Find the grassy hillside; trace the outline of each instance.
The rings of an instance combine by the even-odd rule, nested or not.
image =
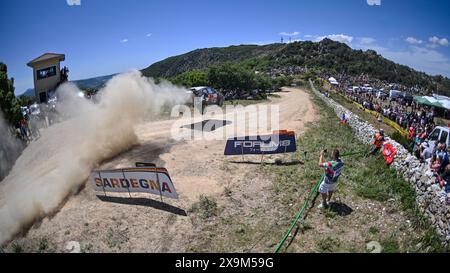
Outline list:
[[[106,82],[112,78],[115,74],[111,75],[104,76],[98,77],[97,77],[81,80],[73,81],[79,88],[84,89],[98,89],[105,85]]]
[[[216,64],[220,64],[227,61],[238,62],[257,57],[260,58],[278,50],[284,46],[283,44],[274,44],[265,46],[249,45],[232,46],[224,48],[214,48],[198,49],[185,54],[171,57],[156,63],[142,70],[144,75],[150,77],[160,77],[169,78],[188,71],[197,70],[201,70]]]
[[[354,50],[345,44],[326,39],[316,44],[310,41],[285,44],[273,44],[261,46],[253,45],[244,45],[221,48],[214,48],[200,49],[181,55],[172,57],[156,63],[142,70],[144,76],[170,78],[191,70],[203,70],[211,66],[229,61],[241,64],[248,68],[263,71],[267,71],[272,68],[277,68],[289,66],[297,66],[320,69],[326,72],[345,73],[349,75],[358,75],[365,73],[377,79],[398,83],[411,87],[417,85],[433,90],[438,86],[440,90],[444,90],[450,96],[450,79],[440,76],[431,76],[403,65],[397,64],[383,57],[373,50],[364,51],[360,50]]]

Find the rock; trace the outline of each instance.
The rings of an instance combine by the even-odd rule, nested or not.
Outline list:
[[[268,242],[264,245],[268,248],[273,248],[278,244],[273,242],[272,242]]]
[[[440,189],[441,191],[440,185],[436,184],[432,184],[434,185],[431,185],[429,189],[430,189],[431,192],[440,192]]]
[[[380,243],[376,241],[372,241],[366,244],[366,249],[372,253],[381,253],[382,251],[382,247]]]
[[[429,180],[429,178],[425,176],[422,176],[420,179],[421,182],[423,183],[427,183]]]
[[[70,241],[66,243],[65,248],[70,253],[81,253],[81,247],[79,242],[75,241]]]

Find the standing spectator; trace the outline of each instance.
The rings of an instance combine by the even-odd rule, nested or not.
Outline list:
[[[442,143],[439,143],[437,146],[436,151],[433,156],[431,162],[431,166],[432,168],[433,164],[437,164],[436,162],[440,160],[440,167],[438,171],[439,174],[446,168],[449,163],[449,158],[448,154],[446,150],[446,145]]]
[[[380,151],[385,140],[384,135],[384,131],[385,130],[381,129],[380,130],[374,137],[374,142],[373,147],[369,155],[374,155],[379,151]]]
[[[20,122],[20,128],[22,136],[25,140],[29,141],[29,137],[28,132],[29,134],[28,126],[28,122],[26,118],[24,117],[23,117]]]

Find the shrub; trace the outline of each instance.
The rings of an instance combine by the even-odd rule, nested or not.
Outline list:
[[[199,202],[195,203],[192,207],[190,211],[199,213],[201,218],[206,219],[217,215],[217,204],[216,200],[207,197],[201,194]]]

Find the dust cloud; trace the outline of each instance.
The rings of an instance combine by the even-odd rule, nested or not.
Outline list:
[[[110,80],[97,96],[97,103],[77,96],[80,91],[75,85],[69,83],[61,86],[57,92],[59,96],[57,114],[62,121],[42,131],[39,139],[31,143],[23,152],[9,174],[0,184],[0,245],[11,239],[14,235],[30,225],[57,210],[65,198],[78,191],[85,182],[89,175],[91,170],[104,160],[108,159],[137,144],[138,140],[134,130],[135,126],[144,120],[149,120],[156,115],[165,107],[169,107],[186,102],[187,96],[184,89],[174,86],[167,82],[156,84],[152,79],[144,78],[139,71],[133,71],[116,76]]]
[[[8,174],[12,166],[22,151],[23,149],[23,145],[14,135],[14,133],[10,127],[4,119],[2,111],[0,109],[0,133],[1,131],[0,138],[0,181]]]

